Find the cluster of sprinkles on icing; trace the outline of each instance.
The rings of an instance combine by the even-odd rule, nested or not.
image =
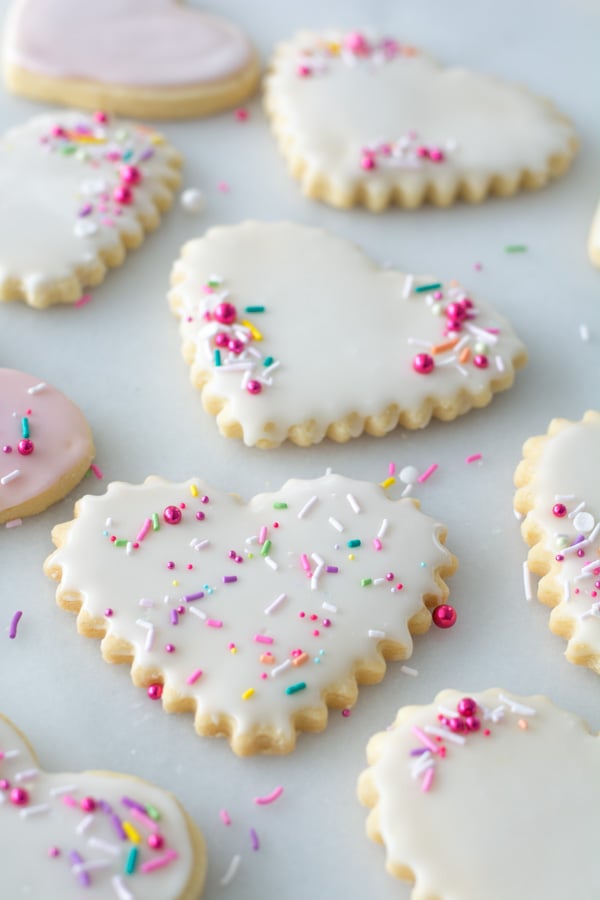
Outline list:
[[[600,533],[600,521],[594,512],[589,509],[585,500],[581,500],[571,495],[555,495],[552,515],[556,519],[559,530],[554,534],[555,560],[559,565],[564,584],[563,602],[567,603],[575,597],[589,597],[590,607],[580,614],[578,618],[600,617],[600,544],[598,540]]]
[[[429,163],[438,165],[446,161],[447,157],[456,150],[456,141],[448,139],[440,146],[422,141],[416,131],[412,130],[393,141],[374,141],[361,148],[360,166],[365,172],[374,171],[379,167],[392,168],[417,169]]]
[[[434,781],[438,762],[451,759],[452,751],[450,745],[460,747],[470,740],[476,740],[475,735],[478,731],[485,737],[490,737],[492,733],[491,726],[481,727],[486,722],[497,726],[504,721],[507,712],[519,715],[517,726],[526,732],[528,725],[527,719],[535,715],[537,711],[500,694],[498,706],[489,709],[476,703],[472,697],[464,697],[459,700],[455,710],[438,707],[437,722],[421,726],[411,725],[411,731],[419,743],[410,752],[410,771],[413,779],[420,782],[420,789],[424,792],[430,791]]]
[[[375,69],[390,62],[400,56],[407,57],[415,56],[418,52],[413,46],[403,45],[393,38],[370,39],[359,31],[347,32],[340,40],[318,40],[314,47],[303,48],[299,55],[296,70],[298,77],[304,78],[326,74],[332,62],[339,61],[351,67],[362,64],[367,65]]]
[[[500,374],[505,370],[505,362],[499,354],[495,354],[492,362],[491,358],[499,338],[500,329],[492,325],[481,327],[476,324],[478,313],[472,301],[459,283],[454,280],[446,287],[439,283],[414,286],[414,280],[406,280],[407,297],[412,292],[417,295],[423,295],[433,315],[444,318],[440,342],[434,345],[415,338],[409,338],[409,343],[424,348],[413,357],[413,370],[419,374],[428,375],[438,368],[450,366],[456,369],[464,376],[468,375],[468,365],[481,369],[487,369],[492,363]]]
[[[40,137],[40,146],[45,152],[71,158],[74,164],[82,167],[82,176],[79,188],[78,206],[75,212],[76,219],[73,230],[76,237],[91,238],[102,229],[115,227],[124,207],[134,204],[136,190],[144,178],[144,166],[155,154],[154,146],[163,142],[160,134],[142,125],[122,124],[111,125],[108,115],[103,111],[91,115],[80,113],[80,123],[72,127],[66,127],[58,120],[47,133]],[[113,167],[109,175],[104,169],[101,177],[95,171],[99,165],[108,163]]]
[[[196,321],[205,322],[197,338],[198,345],[205,348],[206,357],[213,367],[240,373],[242,389],[255,396],[273,384],[273,374],[281,363],[270,355],[263,356],[256,345],[263,340],[262,332],[247,316],[263,315],[266,311],[264,305],[257,303],[245,306],[241,316],[233,302],[222,278],[212,274],[203,286],[203,297],[185,317],[188,322]]]

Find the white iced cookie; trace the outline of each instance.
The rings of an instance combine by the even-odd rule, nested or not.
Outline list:
[[[373,37],[357,32],[330,31],[321,33],[303,32],[277,48],[266,83],[265,103],[274,131],[293,176],[300,180],[304,194],[342,208],[361,203],[376,212],[392,203],[414,208],[426,201],[445,206],[460,198],[477,203],[490,194],[510,195],[521,189],[539,188],[566,170],[576,150],[576,139],[570,123],[547,100],[497,78],[458,67],[444,68],[425,54],[392,38]]]
[[[203,735],[227,735],[236,754],[283,753],[294,749],[297,730],[319,731],[327,725],[327,706],[346,707],[356,702],[357,683],[373,683],[383,679],[387,661],[407,658],[412,652],[412,634],[425,632],[431,624],[431,610],[443,603],[449,591],[442,579],[454,570],[457,560],[443,547],[445,528],[420,512],[413,500],[390,501],[380,486],[331,474],[316,480],[290,480],[277,492],[254,496],[247,504],[194,478],[178,485],[152,477],[139,486],[113,482],[104,496],[85,496],[76,506],[76,519],[55,527],[52,537],[58,548],[45,562],[45,573],[58,582],[57,604],[78,614],[78,631],[102,639],[101,651],[106,661],[131,663],[133,683],[143,687],[169,711],[194,712],[196,730]]]
[[[557,418],[551,422],[547,434],[530,438],[523,447],[524,456],[515,473],[515,483],[518,489],[515,498],[515,510],[525,517],[522,526],[523,537],[529,546],[528,565],[530,571],[541,577],[538,587],[539,600],[553,607],[550,619],[550,630],[567,639],[566,657],[570,662],[588,666],[600,675],[600,483],[597,472],[600,455],[600,412],[588,411],[579,423]]]
[[[9,12],[4,35],[4,74],[9,89],[18,94],[54,103],[62,103],[92,110],[100,107],[122,115],[153,119],[159,118],[172,119],[207,115],[241,102],[254,92],[258,83],[260,67],[257,54],[247,37],[236,25],[175,0],[54,0],[15,0]]]
[[[324,231],[295,224],[246,222],[240,225],[211,229],[203,238],[186,244],[172,274],[171,308],[180,319],[184,358],[191,366],[192,383],[201,390],[204,409],[216,416],[219,429],[226,436],[242,438],[246,444],[273,448],[287,439],[305,447],[327,437],[343,442],[366,431],[379,437],[398,426],[423,428],[433,416],[446,421],[490,401],[493,393],[512,386],[515,369],[526,363],[526,351],[507,321],[477,297],[472,299],[460,285],[378,268],[357,246]]]
[[[372,737],[367,749],[369,768],[360,776],[358,793],[361,802],[372,808],[367,821],[368,836],[386,847],[386,867],[392,875],[414,882],[412,900],[509,900],[563,900],[567,897],[590,900],[600,895],[600,865],[596,841],[600,826],[600,758],[598,737],[592,734],[581,719],[557,707],[543,696],[521,697],[493,689],[467,696],[453,689],[440,692],[432,705],[402,708],[391,728]]]
[[[34,307],[78,301],[85,287],[102,282],[108,267],[122,264],[127,251],[140,245],[146,232],[158,226],[161,213],[171,205],[174,190],[180,183],[181,157],[155,130],[138,124],[114,121],[104,113],[91,114],[73,111],[63,111],[39,116],[7,132],[0,141],[0,300],[23,299]]]
[[[594,217],[590,230],[588,240],[588,253],[591,261],[595,266],[600,267],[600,203]]]
[[[29,743],[8,719],[0,715],[0,827],[2,835],[2,893],[6,898],[29,897],[50,900],[110,900],[198,900],[204,883],[206,864],[204,841],[199,830],[173,795],[136,777],[112,772],[47,773],[42,770]]]

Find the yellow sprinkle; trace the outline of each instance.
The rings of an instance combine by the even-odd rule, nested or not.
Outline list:
[[[250,551],[247,555],[248,560],[249,559],[253,559],[254,558],[254,554],[251,552]]]
[[[137,831],[129,821],[123,821],[122,824],[123,829],[132,843],[137,844],[141,843],[141,837]]]
[[[198,493],[198,488],[196,484],[192,484],[190,487],[190,491],[193,497],[197,497],[199,492]]]
[[[238,653],[237,652],[237,647],[234,646],[229,648],[231,653],[234,654]]]
[[[178,586],[179,584],[178,580],[173,580],[172,583],[173,586]]]
[[[155,145],[160,145],[164,143],[165,139],[163,135],[158,133],[152,133],[149,138],[150,142]]]
[[[329,52],[333,55],[337,55],[339,54],[341,50],[341,46],[339,42],[331,42],[327,45]]]
[[[250,698],[255,692],[254,688],[249,688],[241,695],[243,700],[246,700]]]
[[[246,320],[242,320],[240,324],[245,327],[249,329],[251,333],[253,338],[257,341],[262,341],[263,337],[260,331],[250,322]]]
[[[352,561],[355,559],[355,555],[353,554],[349,554],[348,557],[349,560]]]
[[[386,489],[394,484],[395,484],[396,480],[395,477],[391,476],[380,482],[380,486],[384,489]]]

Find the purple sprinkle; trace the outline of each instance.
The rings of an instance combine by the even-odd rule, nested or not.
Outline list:
[[[237,576],[231,575],[226,575],[228,576],[223,576],[222,581],[226,584],[237,582]]]
[[[201,591],[196,593],[187,595],[184,596],[184,601],[188,603],[196,600],[201,599],[205,596],[203,591]]]
[[[80,855],[76,850],[69,851],[69,858],[73,866],[79,865],[83,863],[83,859]],[[82,885],[88,887],[91,882],[89,874],[85,871],[80,871],[77,875],[79,880]]]
[[[260,846],[258,836],[254,828],[250,828],[250,834],[252,849],[255,851],[259,850]]]
[[[426,747],[421,747],[423,748],[418,748],[411,750],[410,755],[416,757],[416,756],[420,756],[424,753],[425,753],[427,749]]]
[[[170,613],[170,616],[171,624],[176,625],[178,624],[178,613],[176,609],[172,609]]]
[[[135,809],[141,813],[146,814],[146,807],[129,797],[123,796],[121,799],[122,804],[131,809]]]
[[[127,836],[122,826],[119,816],[113,813],[110,817],[111,822],[118,836],[122,840],[127,840]]]
[[[328,565],[326,568],[326,572],[329,573],[338,573],[340,569],[336,566]]]
[[[93,211],[93,205],[90,203],[86,203],[80,210],[78,214],[80,217],[84,217],[90,215]]]
[[[23,614],[21,610],[18,610],[14,615],[11,621],[9,632],[9,638],[14,639],[17,634],[17,627],[20,620]]]
[[[152,147],[148,147],[140,156],[140,162],[146,161],[154,156],[154,150]]]

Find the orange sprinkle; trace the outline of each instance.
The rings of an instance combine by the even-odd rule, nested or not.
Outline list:
[[[439,354],[451,349],[458,343],[458,338],[454,338],[454,339],[432,346],[430,352],[435,355],[435,354]]]
[[[523,730],[527,730],[528,728],[528,724],[526,720],[524,719],[519,719],[518,722],[519,727]]]
[[[273,654],[269,652],[267,652],[260,655],[259,660],[261,663],[269,665],[273,664],[275,662],[275,658]]]
[[[303,651],[303,653],[294,658],[291,664],[296,667],[304,664],[309,658],[307,653]]]
[[[461,364],[469,361],[471,356],[471,350],[469,347],[465,347],[459,356],[459,361]]]

